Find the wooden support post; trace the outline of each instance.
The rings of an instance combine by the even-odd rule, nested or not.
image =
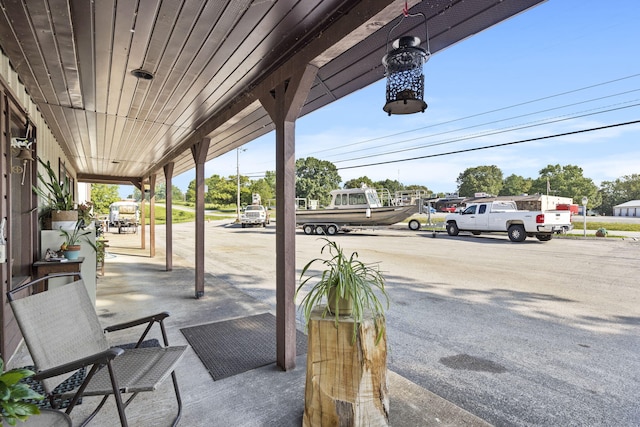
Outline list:
[[[150,215],[150,239],[149,237],[150,245],[150,256],[151,258],[155,257],[156,248],[155,241],[155,193],[156,175],[154,174],[149,177],[150,187],[149,186]]]
[[[172,179],[174,166],[174,162],[170,162],[164,166],[164,171],[166,186],[166,241],[165,245],[166,249],[166,271],[172,271],[172,256],[173,252],[172,245]]]
[[[305,406],[303,420],[303,427],[321,426],[365,426],[369,427],[388,426],[389,405],[386,360],[386,333],[376,345],[377,330],[373,316],[366,317],[362,324],[358,327],[355,342],[352,342],[353,330],[353,319],[349,317],[342,318],[336,327],[334,317],[321,318],[323,307],[314,309],[310,318],[309,325],[305,394]]]
[[[195,297],[200,298],[204,296],[204,249],[205,245],[204,212],[204,202],[205,194],[204,190],[205,182],[205,167],[204,165],[209,147],[210,143],[210,138],[203,138],[201,142],[192,147],[192,153],[196,167],[196,186],[195,190],[196,194],[195,242]]]
[[[295,206],[293,202],[295,198],[295,121],[307,97],[317,73],[317,67],[309,66],[287,80],[283,81],[267,94],[260,97],[260,102],[269,114],[276,127],[276,294],[276,363],[282,370],[295,369],[296,347],[295,299]]]

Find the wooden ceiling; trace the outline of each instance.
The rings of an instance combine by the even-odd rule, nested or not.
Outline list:
[[[301,114],[307,114],[384,77],[381,59],[385,53],[390,28],[401,20],[405,1],[375,0],[67,0],[0,0],[0,44],[62,147],[81,181],[131,183],[156,173],[159,181],[164,179],[162,167],[174,161],[174,176],[194,168],[190,147],[207,137],[211,138],[207,161],[273,130],[273,124],[258,100],[261,94],[309,63],[320,69]],[[434,53],[538,4],[544,0],[409,0],[410,13],[422,12],[428,19],[430,50]],[[424,21],[405,18],[393,34],[424,34]],[[135,78],[131,71],[139,69],[153,73],[153,80]]]

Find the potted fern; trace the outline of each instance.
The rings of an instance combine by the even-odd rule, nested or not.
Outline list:
[[[5,422],[11,426],[15,426],[17,421],[25,421],[29,416],[40,414],[39,407],[30,401],[38,400],[42,400],[44,397],[19,381],[23,379],[34,375],[36,373],[27,369],[13,369],[5,372],[3,359],[0,356],[0,427]]]

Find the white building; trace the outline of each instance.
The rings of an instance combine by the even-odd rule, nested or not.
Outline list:
[[[613,209],[613,216],[640,217],[640,200],[633,200],[614,206]]]

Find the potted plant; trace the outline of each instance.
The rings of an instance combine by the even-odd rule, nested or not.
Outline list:
[[[3,426],[4,420],[10,425],[15,427],[17,420],[24,421],[31,415],[40,414],[39,406],[29,401],[42,400],[44,397],[19,381],[23,379],[34,375],[36,373],[27,369],[13,369],[5,372],[3,359],[0,356],[0,426]]]
[[[321,253],[327,257],[313,259],[303,267],[296,295],[306,286],[310,286],[308,293],[302,298],[300,306],[306,320],[308,335],[305,393],[305,407],[303,415],[303,426],[330,424],[359,426],[372,425],[380,426],[388,425],[389,406],[386,361],[386,340],[384,310],[389,304],[384,277],[377,264],[367,264],[360,260],[357,251],[347,255],[338,244],[325,238]],[[323,268],[320,273],[304,277],[315,263]],[[327,314],[334,318],[326,319]]]
[[[316,258],[310,261],[303,267],[300,277],[300,284],[296,291],[296,296],[313,279],[319,279],[311,288],[301,301],[300,307],[304,314],[307,324],[314,308],[326,301],[326,305],[322,313],[322,318],[329,314],[333,315],[337,324],[341,316],[353,316],[354,339],[358,324],[362,322],[366,311],[370,310],[376,319],[383,318],[385,309],[389,304],[389,299],[385,289],[385,279],[377,264],[366,264],[359,259],[356,251],[347,256],[337,243],[325,238],[326,243],[321,249],[321,254],[327,252],[328,258]],[[320,273],[303,278],[311,266],[319,262],[326,268]],[[378,340],[384,331],[384,322],[376,322],[380,327],[378,331]]]
[[[86,230],[83,226],[84,222],[80,220],[77,221],[73,230],[67,230],[60,228],[61,233],[60,235],[65,237],[65,240],[60,248],[63,252],[66,258],[70,260],[73,260],[78,258],[81,248],[80,242],[83,240],[90,244],[97,251],[96,247],[88,238],[84,237],[94,232],[91,230]]]
[[[51,217],[53,229],[63,226],[67,226],[78,220],[78,214],[74,207],[73,197],[70,180],[66,175],[59,181],[49,161],[45,162],[38,156],[38,161],[45,169],[46,175],[41,174],[38,170],[38,180],[42,186],[32,186],[33,191],[46,201],[45,208],[40,216],[46,219],[49,213]]]

